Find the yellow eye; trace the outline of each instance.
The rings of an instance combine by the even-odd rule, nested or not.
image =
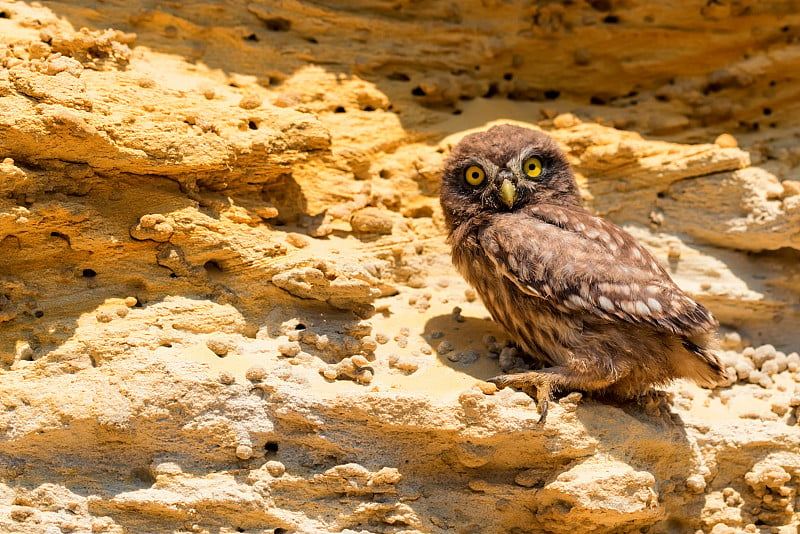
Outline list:
[[[541,175],[542,171],[542,164],[540,158],[533,157],[526,160],[523,165],[523,173],[530,178],[535,178]]]
[[[467,182],[471,185],[476,186],[480,185],[485,179],[485,172],[480,167],[476,166],[470,166],[465,173],[465,178]]]

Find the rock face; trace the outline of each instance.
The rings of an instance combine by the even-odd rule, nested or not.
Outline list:
[[[227,2],[0,2],[0,532],[304,532],[796,532],[800,474],[800,161],[798,13],[781,2],[582,2],[523,5],[513,2]],[[649,247],[682,287],[712,310],[721,322],[720,349],[730,383],[711,392],[681,382],[640,402],[620,405],[568,395],[555,404],[544,426],[530,397],[510,390],[497,391],[483,379],[526,364],[451,266],[438,201],[438,172],[450,149],[468,130],[511,119],[548,131],[566,150],[590,209],[624,226]]]

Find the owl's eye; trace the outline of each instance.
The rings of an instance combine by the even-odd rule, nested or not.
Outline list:
[[[465,178],[467,182],[471,185],[476,186],[480,185],[485,179],[485,174],[484,170],[477,166],[472,165],[468,168],[465,173]]]
[[[523,171],[527,177],[531,178],[535,178],[541,175],[542,171],[542,164],[540,159],[535,157],[531,157],[523,163]]]

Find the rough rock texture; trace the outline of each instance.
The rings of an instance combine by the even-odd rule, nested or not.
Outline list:
[[[778,2],[515,2],[86,2],[0,2],[0,532],[212,532],[488,532],[797,532],[800,477],[800,196],[800,15],[792,3]],[[615,405],[568,394],[553,407],[545,426],[537,426],[536,404],[524,394],[495,388],[481,379],[526,365],[450,265],[438,200],[438,173],[449,150],[466,131],[502,118],[548,130],[568,153],[590,208],[626,227],[647,245],[683,288],[711,309],[722,323],[721,348],[730,383],[711,392],[681,383],[637,403]]]

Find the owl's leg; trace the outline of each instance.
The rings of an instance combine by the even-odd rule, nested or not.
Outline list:
[[[620,373],[610,376],[591,370],[577,371],[564,366],[555,366],[533,371],[511,375],[501,375],[488,380],[499,388],[512,387],[519,389],[536,400],[540,414],[539,425],[545,422],[548,410],[548,405],[554,391],[572,391],[576,390],[587,391],[598,390],[606,388],[621,378]]]

